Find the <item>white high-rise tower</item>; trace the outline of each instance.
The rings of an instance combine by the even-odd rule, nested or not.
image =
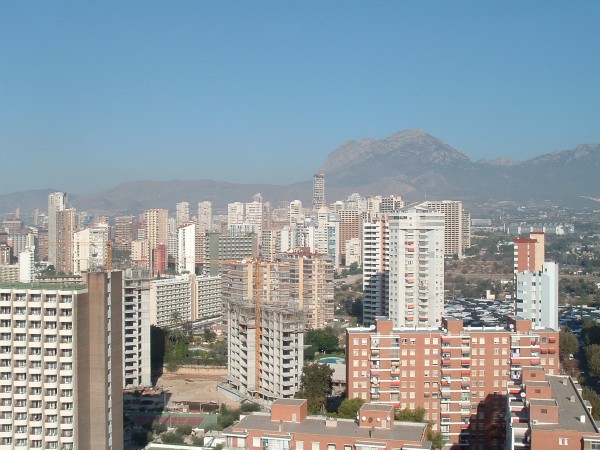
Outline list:
[[[389,316],[395,327],[440,326],[443,312],[444,298],[444,214],[419,206],[411,206],[399,210],[390,214],[389,227]]]

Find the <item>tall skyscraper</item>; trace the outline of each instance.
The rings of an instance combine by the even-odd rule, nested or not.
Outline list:
[[[376,317],[388,317],[388,302],[389,292],[388,287],[389,265],[389,222],[386,214],[381,214],[363,224],[363,325],[374,325]]]
[[[212,203],[209,201],[204,201],[199,203],[198,204],[197,223],[200,232],[207,232],[211,231],[212,227]]]
[[[65,209],[67,200],[67,194],[63,192],[56,192],[50,194],[48,198],[48,264],[56,266],[57,262],[57,213]]]
[[[190,219],[189,208],[189,203],[187,202],[181,202],[176,204],[176,222],[177,226],[187,223]]]
[[[75,209],[70,208],[56,212],[56,264],[55,266],[57,271],[67,274],[73,273],[73,236],[76,230],[76,224]]]
[[[323,172],[319,172],[313,176],[313,210],[317,210],[322,207],[326,205],[325,200],[325,178]]]
[[[427,208],[444,214],[445,220],[445,255],[451,256],[456,255],[461,258],[465,250],[470,247],[470,214],[464,210],[463,205],[461,201],[445,200],[440,201],[426,201],[421,205]]]
[[[122,250],[130,250],[131,246],[131,242],[137,237],[134,235],[135,225],[136,221],[134,216],[120,216],[115,218],[114,239],[115,244],[115,248]]]
[[[150,251],[149,258],[150,265],[154,260],[154,254],[157,250],[159,245],[163,245],[166,247],[168,244],[168,211],[165,209],[151,209],[144,212],[145,239],[148,241],[149,253]],[[159,271],[153,267],[148,267],[152,270],[153,275]]]
[[[180,274],[186,272],[191,274],[195,274],[196,254],[196,224],[193,223],[185,225],[179,226],[177,231],[178,241],[177,249],[178,253],[177,260],[177,270]]]
[[[389,215],[389,316],[395,327],[440,326],[444,302],[444,214],[419,206],[405,207]]]
[[[122,395],[122,278],[120,272],[87,273],[84,284],[66,286],[30,284],[16,286],[0,285],[0,340],[1,344],[0,367],[0,447],[5,448],[85,449],[119,450],[123,448]]]

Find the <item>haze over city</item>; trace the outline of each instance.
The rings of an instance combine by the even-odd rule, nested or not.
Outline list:
[[[288,183],[309,180],[329,153],[346,141],[368,137],[381,138],[401,130],[421,128],[465,152],[472,159],[504,157],[519,161],[552,151],[576,148],[578,144],[600,142],[597,105],[600,99],[597,27],[600,7],[596,2],[392,2],[254,2],[250,3],[168,2],[77,3],[61,1],[4,3],[0,12],[0,55],[4,62],[0,77],[0,147],[4,172],[0,184],[0,193],[50,188],[86,194],[129,180],[213,179],[240,182]]]

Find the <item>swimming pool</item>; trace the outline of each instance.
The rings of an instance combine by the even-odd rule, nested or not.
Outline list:
[[[344,358],[334,357],[325,357],[327,358],[322,358],[318,361],[319,363],[330,364],[345,364],[345,360]]]

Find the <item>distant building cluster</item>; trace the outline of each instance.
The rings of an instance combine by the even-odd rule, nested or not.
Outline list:
[[[226,448],[256,448],[354,450],[430,448],[425,425],[394,421],[394,411],[423,409],[433,432],[438,433],[449,448],[539,448],[573,444],[572,448],[600,448],[600,435],[576,382],[559,374],[558,311],[558,264],[545,260],[545,236],[573,232],[572,226],[545,224],[519,228],[514,242],[514,310],[502,323],[478,327],[444,316],[444,260],[463,257],[470,246],[471,217],[459,200],[442,200],[407,205],[400,196],[349,196],[344,200],[326,202],[324,173],[313,176],[312,204],[305,208],[300,200],[274,206],[257,193],[247,202],[232,202],[219,211],[209,200],[176,203],[173,211],[154,207],[138,214],[108,217],[75,210],[63,192],[50,193],[47,212],[34,211],[33,220],[23,221],[18,209],[1,223],[0,238],[0,445],[9,448],[99,448],[89,442],[101,442],[101,448],[122,449],[122,389],[151,386],[151,326],[174,330],[195,322],[204,327],[219,321],[228,341],[227,376],[219,390],[232,398],[256,401],[272,412],[251,414],[224,431]],[[345,379],[335,381],[346,388],[346,396],[366,401],[355,420],[309,417],[305,400],[294,399],[302,384],[306,331],[333,325],[335,272],[350,266],[362,268],[363,323],[346,329]]]

